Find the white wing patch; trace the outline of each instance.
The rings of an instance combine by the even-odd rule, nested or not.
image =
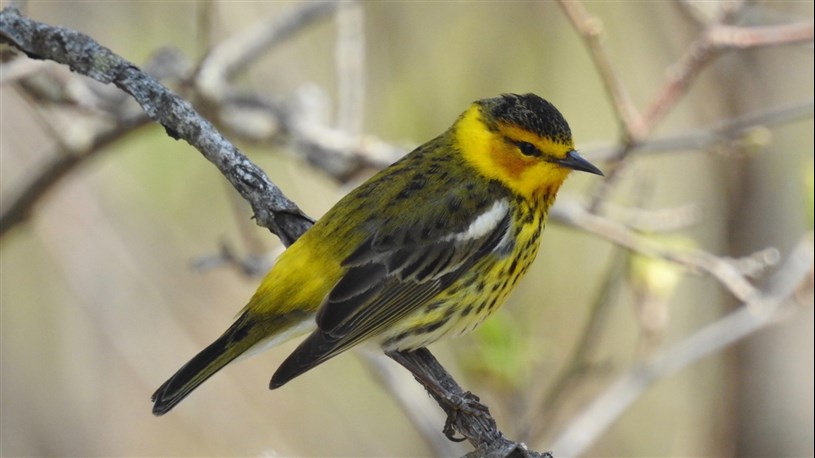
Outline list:
[[[509,206],[506,200],[499,200],[493,204],[491,208],[477,217],[465,231],[449,235],[445,239],[452,240],[463,241],[481,238],[485,236],[492,231],[496,229],[497,225],[502,221],[508,212]]]

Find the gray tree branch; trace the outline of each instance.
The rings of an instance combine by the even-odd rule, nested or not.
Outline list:
[[[69,66],[73,71],[86,75],[100,82],[113,84],[132,96],[141,106],[150,118],[163,126],[171,137],[184,140],[197,149],[216,166],[232,185],[252,206],[256,222],[276,234],[288,246],[310,227],[313,222],[253,163],[217,131],[211,123],[199,115],[190,104],[129,62],[84,34],[65,28],[52,26],[34,21],[21,15],[16,9],[6,8],[0,14],[0,40],[10,44],[35,59],[47,59]]]

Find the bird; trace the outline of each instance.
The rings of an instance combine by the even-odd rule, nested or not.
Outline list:
[[[377,173],[339,200],[330,210],[279,256],[233,324],[218,338],[190,360],[156,390],[152,397],[154,415],[164,415],[207,379],[236,358],[262,351],[295,337],[309,334],[274,372],[269,385],[274,390],[316,366],[367,340],[386,352],[409,351],[428,346],[439,339],[472,331],[505,302],[506,298],[535,259],[549,210],[563,182],[573,170],[603,176],[602,171],[577,153],[568,123],[553,104],[535,94],[510,93],[474,101],[447,130]]]

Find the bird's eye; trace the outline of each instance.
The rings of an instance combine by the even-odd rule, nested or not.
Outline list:
[[[516,144],[523,155],[537,157],[542,155],[540,151],[533,144],[526,142],[519,141]]]

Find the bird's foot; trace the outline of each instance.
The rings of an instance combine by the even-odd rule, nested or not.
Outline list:
[[[469,416],[488,417],[490,416],[488,407],[480,402],[480,398],[471,392],[467,391],[460,394],[448,394],[444,397],[449,409],[445,409],[448,415],[444,427],[443,432],[448,439],[455,442],[461,442],[467,439],[467,437],[461,436],[456,436],[456,422],[459,414],[464,414]]]

